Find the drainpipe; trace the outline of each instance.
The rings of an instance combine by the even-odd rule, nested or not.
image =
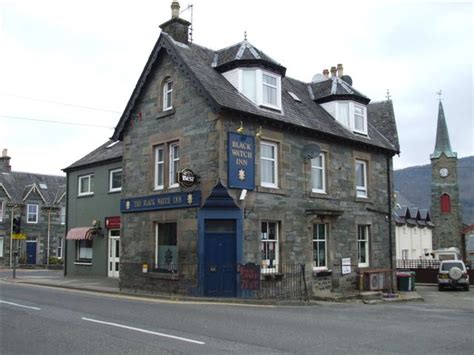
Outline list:
[[[390,283],[391,281],[390,288],[392,293],[393,291],[393,250],[392,243],[393,245],[392,234],[392,191],[391,187],[390,168],[390,160],[389,156],[386,157],[387,165],[387,178],[388,200],[388,214],[389,212],[388,220],[389,226],[388,224],[389,234],[389,245],[390,267]]]
[[[10,218],[11,222],[10,231],[10,252],[9,265],[11,269],[12,267],[12,261],[13,245],[13,241],[12,237],[13,231],[13,227],[14,211],[15,207],[14,204],[11,208],[11,213]]]
[[[47,268],[49,268],[49,264],[50,248],[50,243],[51,219],[51,208],[48,208],[48,220],[47,239],[47,251],[46,255],[47,257],[46,264]]]

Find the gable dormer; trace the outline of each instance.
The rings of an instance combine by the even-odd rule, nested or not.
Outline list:
[[[216,52],[214,56],[212,66],[218,71],[244,96],[258,106],[277,110],[281,110],[281,80],[285,75],[286,69],[264,53],[254,47],[245,39],[244,41]]]
[[[367,105],[370,101],[370,99],[356,90],[352,86],[352,78],[347,75],[343,75],[343,65],[339,63],[337,67],[331,67],[331,78],[328,70],[324,70],[322,75],[320,74],[315,75],[311,84],[311,88],[314,96],[314,101],[318,103],[341,124],[349,130],[357,134],[368,136],[367,119]]]

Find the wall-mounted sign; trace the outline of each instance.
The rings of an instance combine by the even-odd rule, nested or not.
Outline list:
[[[253,263],[248,263],[240,266],[240,288],[248,290],[260,290],[260,267]]]
[[[351,259],[349,258],[342,258],[341,266],[342,268],[341,272],[343,275],[346,274],[350,274],[351,272]]]
[[[163,194],[154,195],[139,197],[135,197],[121,200],[121,213],[135,212],[159,210],[183,208],[200,207],[201,201],[201,191],[194,191],[192,192],[183,192]]]
[[[14,240],[26,240],[27,238],[26,234],[22,233],[14,233],[11,235],[11,239]]]
[[[184,169],[178,173],[178,180],[180,185],[187,188],[192,186],[198,182],[198,177],[192,170],[188,169]]]
[[[105,225],[106,229],[119,229],[121,226],[121,221],[120,216],[116,216],[114,217],[109,217],[105,218]]]
[[[255,186],[255,147],[254,138],[255,137],[236,133],[230,132],[228,134],[228,184],[229,188],[236,188],[241,189],[254,190]]]

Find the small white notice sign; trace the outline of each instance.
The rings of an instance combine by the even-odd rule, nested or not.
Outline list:
[[[351,259],[349,258],[342,258],[342,264],[341,262],[342,268],[342,275],[351,273]]]

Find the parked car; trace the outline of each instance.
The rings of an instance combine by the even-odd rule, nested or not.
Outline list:
[[[469,277],[466,266],[462,260],[446,260],[440,262],[438,274],[438,287],[440,291],[446,288],[453,288],[462,287],[465,291],[469,291]]]

